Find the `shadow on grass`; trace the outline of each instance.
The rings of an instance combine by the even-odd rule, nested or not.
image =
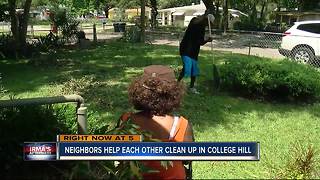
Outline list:
[[[28,91],[32,92],[38,90],[39,87],[52,83],[59,82],[57,83],[63,82],[73,77],[77,78],[86,75],[94,75],[101,81],[114,79],[115,81],[125,77],[130,69],[136,70],[137,72],[141,71],[144,67],[153,64],[173,64],[175,57],[170,49],[166,47],[158,48],[154,46],[147,46],[140,44],[112,43],[110,44],[102,45],[94,49],[70,51],[66,51],[58,55],[58,60],[70,62],[70,63],[61,67],[54,67],[44,68],[31,66],[25,61],[16,62],[13,60],[0,62],[0,71],[3,78],[2,80],[5,88],[14,94],[18,94]],[[171,56],[166,57],[167,53]]]
[[[176,68],[181,67],[181,61],[178,52],[178,48],[167,46],[147,46],[140,44],[114,43],[99,46],[95,49],[67,51],[58,55],[58,58],[70,62],[70,63],[62,67],[40,68],[29,65],[24,62],[12,62],[4,61],[0,62],[0,71],[3,77],[4,86],[12,93],[18,94],[38,91],[41,87],[52,84],[51,88],[56,88],[54,83],[61,84],[69,80],[72,77],[79,79],[85,75],[93,75],[102,85],[89,89],[87,93],[84,97],[89,106],[89,111],[99,112],[93,119],[97,117],[101,119],[88,122],[89,126],[96,126],[97,130],[102,123],[115,123],[121,114],[133,110],[131,106],[128,102],[127,91],[128,85],[136,75],[141,74],[145,66],[153,64],[161,64],[170,65]],[[245,131],[251,128],[256,131],[250,134],[255,135],[261,133],[265,133],[262,139],[266,141],[262,152],[262,157],[271,159],[282,155],[275,154],[273,147],[287,141],[286,137],[281,137],[282,141],[273,142],[273,136],[279,135],[272,128],[260,121],[276,121],[280,118],[288,116],[292,117],[303,113],[310,114],[310,117],[315,117],[315,121],[320,119],[319,105],[301,105],[265,103],[234,97],[221,93],[212,94],[209,82],[212,78],[212,61],[215,60],[218,64],[223,63],[225,59],[257,58],[234,54],[214,52],[213,56],[209,51],[202,52],[199,60],[201,72],[201,76],[197,80],[197,84],[202,94],[198,95],[186,94],[182,106],[178,112],[193,123],[197,139],[197,134],[206,133],[201,138],[206,138],[211,141],[218,136],[226,136],[234,134],[236,138],[248,138]],[[213,137],[209,137],[209,133],[217,129],[224,129],[224,132]],[[296,133],[302,138],[311,131],[307,129]],[[246,118],[251,118],[250,121],[260,120],[259,124],[246,124]],[[254,129],[253,125],[262,125],[266,132],[259,132],[259,126]],[[55,180],[55,175],[40,175],[40,178],[47,177],[51,177]],[[36,166],[35,163],[31,163],[25,162],[31,169]],[[240,135],[233,133],[235,129],[245,132]],[[267,150],[266,146],[272,146],[268,151],[268,157],[265,155]],[[283,132],[280,135],[290,134],[295,132]],[[32,174],[32,171],[26,170],[25,174]],[[47,167],[52,167],[45,164],[38,164]],[[265,140],[270,136],[271,142]],[[274,162],[270,160],[272,169]],[[44,96],[50,95],[47,91]],[[285,122],[290,126],[290,121]],[[283,130],[280,127],[276,130]],[[282,123],[281,119],[278,123]],[[315,122],[314,126],[318,126]]]
[[[29,65],[24,62],[0,62],[0,72],[2,73],[4,86],[10,93],[17,94],[38,91],[43,86],[52,84],[53,89],[55,84],[61,84],[72,77],[79,78],[90,74],[105,85],[89,90],[90,96],[85,97],[88,103],[92,104],[92,108],[101,112],[106,111],[117,115],[130,109],[127,98],[127,87],[134,77],[142,73],[144,67],[153,64],[161,64],[173,66],[176,70],[181,64],[178,48],[167,46],[136,44],[111,42],[109,43],[100,45],[93,49],[65,51],[58,55],[58,59],[69,62],[70,63],[62,67],[40,68]],[[221,95],[212,96],[210,90],[210,84],[206,83],[212,78],[212,64],[214,60],[217,64],[222,63],[227,59],[254,58],[258,57],[251,57],[229,53],[214,52],[212,55],[210,51],[202,51],[199,60],[201,75],[197,83],[203,93],[201,96],[187,95],[180,111],[185,116],[199,126],[199,129],[210,127],[221,124],[229,128],[232,128],[234,121],[241,122],[241,119],[234,119],[229,116],[236,114],[256,111],[262,116],[267,112],[275,112],[277,113],[293,111],[302,107],[298,105],[279,105],[279,108],[272,105],[254,102],[244,99],[230,98],[229,96]],[[309,112],[319,116],[318,111],[311,110]]]

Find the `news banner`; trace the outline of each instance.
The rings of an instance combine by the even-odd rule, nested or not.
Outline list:
[[[24,160],[29,161],[38,161],[42,160],[46,161],[65,160],[194,160],[202,160],[249,161],[256,161],[260,160],[260,144],[257,142],[142,142],[142,135],[57,135],[57,142],[25,142],[23,151],[24,153]]]

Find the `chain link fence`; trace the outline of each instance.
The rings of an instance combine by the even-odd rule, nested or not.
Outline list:
[[[213,40],[213,50],[220,51],[243,54],[254,56],[264,57],[278,59],[288,58],[301,63],[314,65],[320,67],[320,35],[300,36],[283,33],[262,32],[248,31],[228,31],[224,33],[218,30],[212,30]],[[126,24],[120,29],[113,24],[101,22],[94,24],[91,22],[82,21],[79,26],[79,30],[84,31],[87,39],[90,41],[104,41],[118,39],[123,37],[125,29],[129,29],[132,24]],[[146,30],[146,42],[150,44],[169,45],[178,46],[184,35],[184,31],[179,28],[165,31],[157,30]],[[53,28],[49,25],[40,25],[36,26],[28,26],[28,35],[31,39],[34,38],[47,35]],[[0,34],[10,34],[10,24],[8,23],[0,22]],[[207,43],[202,49],[209,50],[211,49],[211,44]]]
[[[95,24],[91,22],[84,21],[79,24],[79,30],[85,32],[86,38],[90,40],[94,40],[94,31],[96,31],[97,40],[102,40],[100,41],[117,38],[121,38],[123,34],[123,32],[115,32],[115,29],[113,24],[108,24],[101,22],[99,22]],[[53,32],[53,28],[52,26],[48,24],[49,25],[29,25],[27,31],[27,36],[32,39],[33,38],[37,38],[41,36],[45,36],[49,34],[52,30]],[[6,22],[0,22],[0,34],[11,34],[10,23]],[[61,32],[57,32],[58,36]]]
[[[216,30],[212,32],[213,40],[213,50],[220,51],[243,54],[253,56],[265,57],[275,59],[282,59],[286,58],[305,64],[309,64],[320,67],[320,33],[317,37],[313,35],[307,36],[300,36],[283,33],[262,32],[248,31],[228,31],[225,33]],[[183,37],[184,32],[169,32],[147,31],[147,41],[153,44],[165,44],[167,45],[178,46]],[[211,44],[207,43],[202,49],[209,50],[211,49]]]

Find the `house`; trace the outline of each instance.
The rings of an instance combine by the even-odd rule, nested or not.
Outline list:
[[[199,16],[205,13],[206,8],[203,2],[201,0],[200,4],[193,4],[189,6],[176,7],[172,8],[164,9],[159,10],[159,21],[161,21],[160,25],[165,25],[184,26],[188,26],[189,23],[193,17]],[[233,29],[233,24],[238,21],[240,21],[240,17],[243,16],[249,16],[244,13],[238,10],[232,9],[228,9],[229,15],[229,27]],[[222,13],[223,8],[219,7],[219,11]]]
[[[121,19],[122,20],[131,20],[136,17],[141,15],[141,9],[139,8],[127,9],[124,11],[122,11],[118,8],[113,8],[109,10],[109,19],[112,20],[116,20],[116,21]],[[151,8],[147,7],[145,7],[145,13],[149,20],[151,17]]]
[[[36,10],[30,10],[29,12],[30,18],[34,18],[38,17],[41,13],[40,11]],[[16,13],[19,14],[23,14],[24,10],[25,9],[16,9]],[[4,13],[9,14],[9,12],[7,11]]]

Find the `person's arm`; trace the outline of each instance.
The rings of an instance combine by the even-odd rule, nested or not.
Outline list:
[[[198,43],[202,46],[204,45],[208,42],[210,42],[214,39],[212,37],[209,37],[205,38],[202,39],[201,37],[202,40]]]
[[[208,42],[210,42],[214,39],[211,37],[205,37],[205,27],[207,27],[203,24],[206,24],[208,20],[206,16],[202,16],[194,18],[193,18],[189,24],[191,29],[194,29],[194,33],[199,33],[198,36],[194,36],[194,37],[198,44],[202,46],[206,44]],[[199,31],[200,28],[200,33]],[[202,28],[204,29],[201,29]]]

